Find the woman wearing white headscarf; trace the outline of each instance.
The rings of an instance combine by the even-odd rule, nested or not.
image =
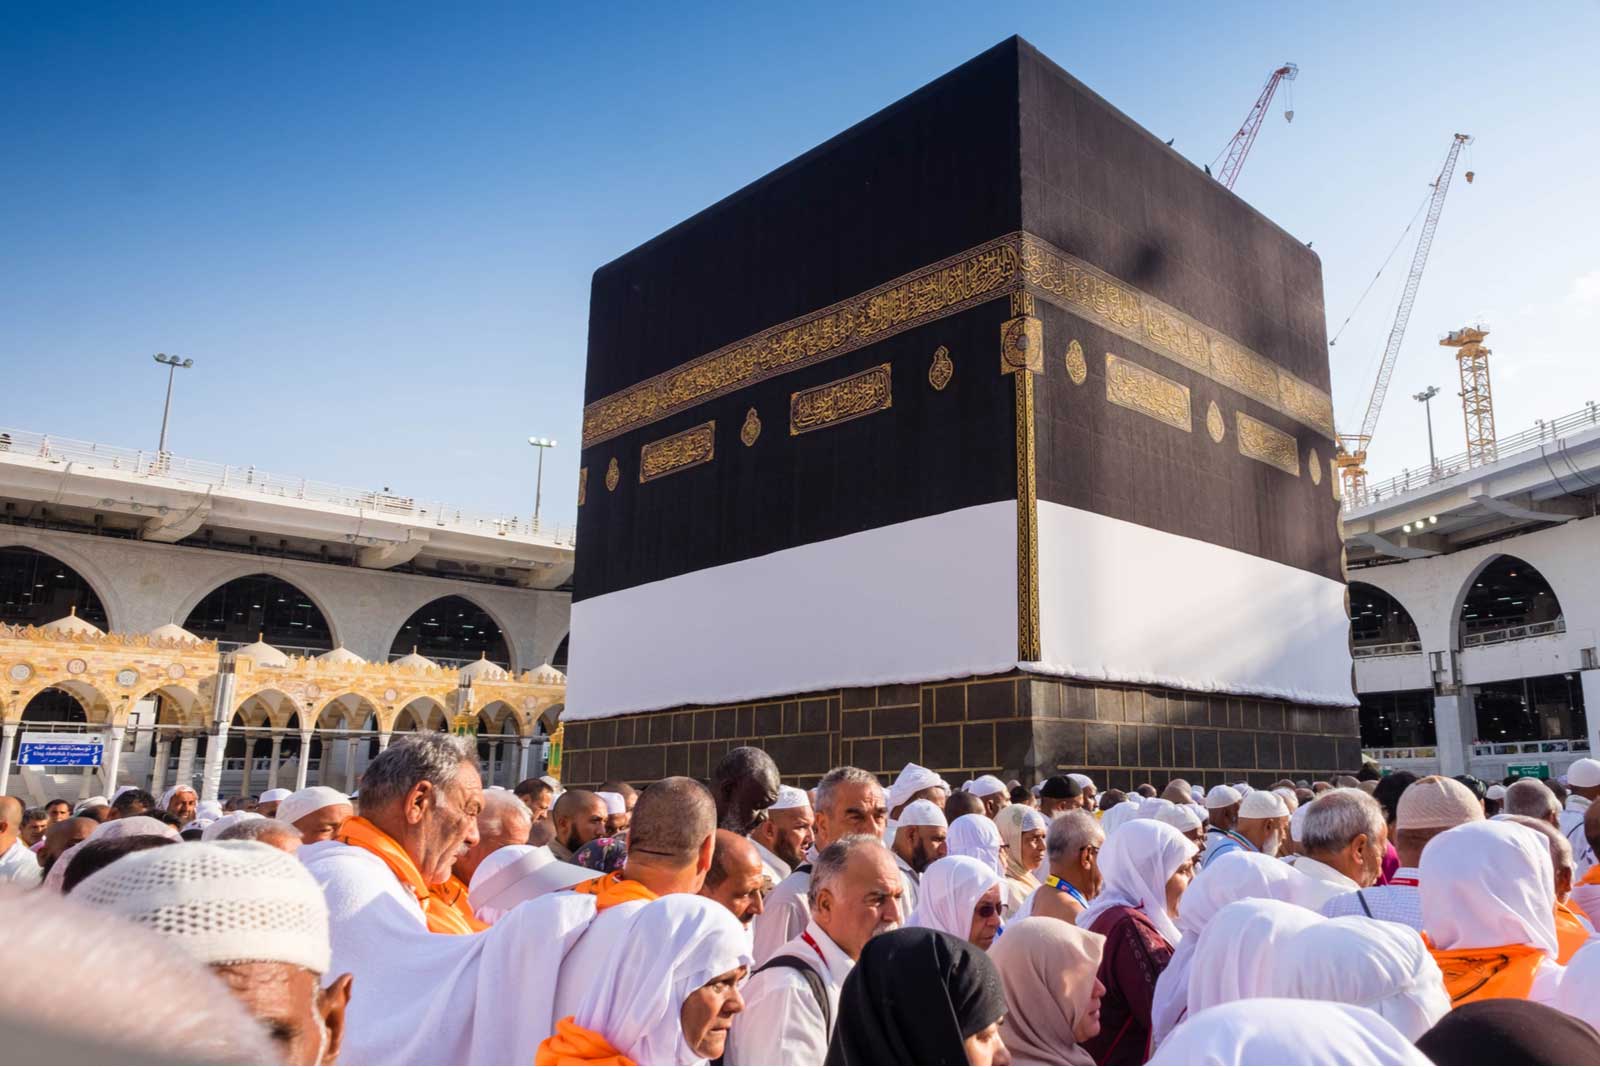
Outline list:
[[[1325,1067],[1346,1067],[1350,1065],[1428,1065],[1432,1062],[1390,1024],[1371,1010],[1334,1003],[1267,998],[1224,1004],[1207,1009],[1182,1023],[1148,1062],[1153,1065],[1230,1065],[1297,1065]]]
[[[1273,899],[1248,899],[1231,903],[1220,909],[1200,934],[1191,965],[1187,999],[1187,1016],[1191,1018],[1207,1008],[1237,1000],[1271,995],[1276,970],[1289,964],[1283,953],[1284,943],[1303,930],[1325,920],[1317,913],[1300,906]]]
[[[992,944],[1000,922],[1002,879],[996,872],[981,861],[968,856],[949,855],[935,861],[924,870],[919,884],[917,907],[905,921],[905,925],[935,929],[972,943],[985,950]]]
[[[1441,974],[1418,932],[1407,926],[1357,915],[1323,920],[1294,934],[1281,948],[1282,966],[1274,968],[1268,982],[1268,995],[1335,1002],[1370,1009],[1386,1019],[1410,1041],[1416,1041],[1451,1009]]]
[[[983,814],[962,815],[949,825],[947,837],[948,855],[970,857],[988,866],[1002,879],[1006,877],[1006,869],[1002,854],[1005,843],[994,820]]]
[[[1101,826],[1109,840],[1118,829],[1139,817],[1141,802],[1133,799],[1127,799],[1117,804],[1104,812],[1101,817]]]
[[[1098,974],[1106,992],[1101,1006],[1101,1032],[1084,1045],[1099,1064],[1144,1063],[1150,1048],[1151,1012],[1156,981],[1182,939],[1173,919],[1179,913],[1178,902],[1192,874],[1197,847],[1171,825],[1149,819],[1125,822],[1113,837],[1109,835],[1099,854],[1103,888],[1076,920],[1077,925],[1107,938]]]
[[[751,963],[749,935],[729,910],[709,898],[687,894],[671,894],[649,903],[638,912],[602,980],[587,991],[575,1015],[558,1021],[555,1034],[538,1045],[536,1065],[603,1063],[701,1065],[722,1055],[730,1019],[744,1007],[736,988]]]
[[[1005,919],[1009,920],[1042,884],[1031,869],[1044,862],[1046,833],[1050,823],[1039,811],[1027,805],[1013,804],[1001,810],[994,819],[1006,847],[1003,857],[1004,876],[1003,897]]]
[[[1494,998],[1528,999],[1553,1006],[1564,969],[1556,962],[1559,951],[1555,925],[1554,873],[1546,840],[1534,830],[1508,822],[1482,821],[1463,824],[1437,835],[1425,846],[1419,865],[1419,893],[1425,934],[1455,1007],[1476,1000]]]
[[[1311,909],[1322,897],[1313,879],[1276,858],[1236,849],[1201,869],[1185,892],[1176,926],[1183,936],[1170,962],[1157,981],[1152,1010],[1152,1042],[1158,1046],[1186,1014],[1191,967],[1201,934],[1221,909],[1240,900],[1257,898],[1283,901]]]

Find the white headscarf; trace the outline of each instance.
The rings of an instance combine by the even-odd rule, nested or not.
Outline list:
[[[1185,891],[1176,925],[1183,937],[1156,983],[1152,1008],[1152,1041],[1158,1045],[1186,1013],[1191,967],[1200,936],[1218,912],[1229,904],[1246,899],[1275,899],[1315,910],[1322,897],[1315,880],[1286,863],[1259,853],[1235,849],[1203,867]]]
[[[576,1024],[602,1035],[614,1048],[636,1063],[685,1065],[705,1063],[689,1046],[681,1030],[681,1008],[688,995],[717,976],[751,963],[750,936],[727,908],[709,898],[681,893],[662,897],[639,909],[602,979],[587,992],[575,1014]]]
[[[1142,799],[1138,806],[1137,818],[1144,819],[1158,819],[1163,812],[1176,807],[1172,802],[1162,797],[1157,796]]]
[[[1154,820],[1140,819],[1124,824],[1115,836],[1108,835],[1098,857],[1103,881],[1101,892],[1077,917],[1077,925],[1088,930],[1099,916],[1112,907],[1124,906],[1141,910],[1170,946],[1177,946],[1183,937],[1167,912],[1166,884],[1173,874],[1196,854],[1198,847],[1171,826]]]
[[[1547,842],[1532,829],[1506,822],[1480,821],[1460,825],[1435,836],[1424,848],[1419,866],[1419,889],[1424,929],[1435,947],[1441,950],[1470,949],[1522,944],[1539,948],[1553,960],[1559,955],[1554,923],[1554,875]]]
[[[1600,942],[1592,939],[1569,959],[1553,1006],[1600,1029],[1600,997],[1594,994],[1600,987]]]
[[[1195,1015],[1179,1026],[1148,1061],[1150,1065],[1238,1065],[1324,1065],[1330,1067],[1349,1065],[1431,1065],[1431,1061],[1381,1016],[1369,1010],[1340,1004],[1288,999],[1257,999],[1220,1005]]]
[[[949,855],[970,857],[990,867],[998,877],[1005,877],[1006,873],[1000,850],[1004,842],[998,827],[987,815],[970,814],[959,817],[949,827],[947,842]]]
[[[1273,970],[1289,965],[1281,950],[1285,941],[1312,925],[1325,921],[1319,914],[1299,906],[1272,899],[1248,899],[1229,904],[1218,911],[1199,936],[1189,972],[1187,1010],[1190,1018],[1207,1008],[1237,1000],[1269,995],[1274,987]]]
[[[917,906],[904,925],[939,930],[965,941],[970,937],[975,907],[982,896],[1002,883],[1000,875],[982,861],[966,856],[949,855],[933,862],[922,872],[917,895]]]
[[[1102,828],[1109,840],[1119,828],[1138,818],[1141,804],[1133,800],[1124,800],[1103,813],[1100,820]]]
[[[1324,920],[1295,934],[1281,948],[1283,966],[1274,968],[1268,982],[1271,995],[1330,1001],[1371,1009],[1394,1025],[1409,1040],[1416,1041],[1452,1008],[1440,971],[1418,932],[1406,925],[1354,915]]]

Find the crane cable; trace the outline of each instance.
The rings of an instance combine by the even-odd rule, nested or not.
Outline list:
[[[1349,324],[1391,261],[1393,256],[1404,242],[1407,235],[1427,206],[1433,195],[1433,188],[1430,184],[1429,191],[1398,240],[1386,257],[1379,269],[1329,343],[1330,348],[1336,345],[1337,341]]]

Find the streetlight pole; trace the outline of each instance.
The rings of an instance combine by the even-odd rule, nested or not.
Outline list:
[[[536,482],[536,494],[535,507],[533,515],[533,526],[536,531],[539,527],[542,492],[542,468],[545,449],[555,447],[557,443],[554,439],[530,436],[527,443],[539,450],[539,455]]]
[[[1438,469],[1435,457],[1434,442],[1431,424],[1431,399],[1440,392],[1437,386],[1429,386],[1423,391],[1413,395],[1413,399],[1423,403],[1425,407],[1430,455],[1430,477],[1437,477]]]
[[[175,371],[181,368],[187,369],[193,366],[193,359],[180,359],[177,355],[169,356],[164,353],[158,353],[153,356],[155,362],[169,366],[169,375],[158,447],[158,454],[164,456],[166,452],[166,440]]]

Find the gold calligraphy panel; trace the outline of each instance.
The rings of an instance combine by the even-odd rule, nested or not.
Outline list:
[[[577,497],[577,506],[583,506],[586,498],[587,467],[581,467],[579,474],[579,481]]]
[[[1244,413],[1235,411],[1236,437],[1240,454],[1267,464],[1296,477],[1300,474],[1298,443],[1294,436]]]
[[[1187,387],[1127,359],[1106,353],[1107,399],[1111,402],[1146,415],[1186,432],[1191,432],[1190,391]]]
[[[714,457],[715,435],[715,419],[666,438],[644,444],[641,449],[639,479],[642,484],[691,467],[711,462]]]
[[[891,364],[885,363],[841,380],[793,393],[791,398],[790,436],[828,427],[892,407]]]

